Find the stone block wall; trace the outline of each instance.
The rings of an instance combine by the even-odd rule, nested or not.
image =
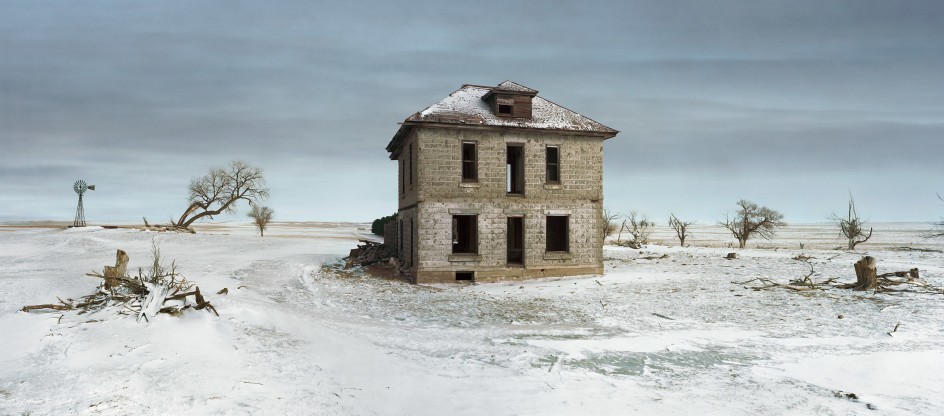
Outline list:
[[[411,197],[401,198],[399,221],[416,220],[416,256],[411,268],[418,283],[454,281],[454,271],[475,271],[477,281],[501,280],[549,276],[602,273],[602,140],[598,137],[507,131],[431,128],[416,128],[410,140],[415,146],[415,206],[411,207]],[[452,255],[452,214],[473,214],[478,216],[478,255]],[[510,143],[524,145],[524,196],[507,195],[506,146]],[[546,218],[548,214],[569,216],[569,253],[546,253]],[[525,266],[507,266],[507,219],[510,215],[524,217]],[[477,143],[478,179],[477,183],[462,183],[461,178],[461,145],[464,140]],[[546,184],[546,146],[558,146],[560,150],[560,184]],[[403,247],[401,257],[411,249]]]

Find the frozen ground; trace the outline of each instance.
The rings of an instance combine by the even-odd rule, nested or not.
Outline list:
[[[606,275],[505,284],[430,287],[333,272],[321,265],[334,263],[366,234],[355,224],[281,223],[261,239],[246,225],[212,225],[195,235],[100,229],[6,228],[0,234],[0,414],[103,415],[148,414],[528,415],[717,414],[757,415],[944,414],[944,296],[929,294],[878,294],[837,290],[801,294],[781,289],[756,292],[734,282],[761,276],[784,282],[807,274],[808,264],[791,259],[801,252],[811,256],[819,280],[831,277],[854,281],[851,264],[866,252],[879,258],[879,272],[920,268],[923,279],[944,287],[944,256],[939,252],[893,250],[902,246],[940,250],[944,245],[919,238],[923,224],[879,224],[875,239],[855,253],[831,250],[842,243],[821,224],[789,228],[778,239],[744,250],[727,249],[727,239],[716,227],[700,227],[689,249],[654,244],[641,250],[606,247]],[[166,259],[176,259],[180,270],[203,289],[222,316],[193,311],[178,318],[162,316],[148,324],[105,312],[91,315],[19,312],[21,306],[90,294],[99,281],[83,275],[113,261],[116,248],[129,252],[132,268],[146,265],[152,239],[158,242]],[[740,260],[721,259],[728,251],[740,251]],[[663,229],[656,238],[672,243]],[[226,286],[230,295],[211,295]]]

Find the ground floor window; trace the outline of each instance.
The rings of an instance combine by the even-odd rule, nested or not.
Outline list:
[[[569,252],[569,217],[560,215],[548,215],[546,218],[546,252]]]
[[[477,254],[477,215],[453,215],[452,220],[452,252],[459,254]]]

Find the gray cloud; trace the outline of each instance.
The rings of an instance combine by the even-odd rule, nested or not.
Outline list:
[[[894,220],[933,220],[941,210],[932,203],[903,210],[882,201],[932,197],[944,181],[935,159],[944,152],[944,42],[944,6],[934,1],[755,2],[745,0],[705,2],[578,2],[551,7],[545,2],[479,2],[457,5],[426,1],[405,4],[386,2],[142,2],[106,1],[61,3],[18,1],[0,3],[0,192],[1,218],[70,218],[72,181],[82,176],[103,184],[89,209],[116,220],[137,220],[142,214],[163,219],[178,211],[189,178],[234,158],[246,159],[265,168],[274,191],[272,204],[284,219],[368,220],[395,210],[395,168],[382,149],[402,120],[466,83],[494,84],[509,78],[542,91],[541,95],[622,131],[606,144],[607,204],[659,213],[693,206],[691,216],[711,218],[747,192],[782,203],[787,216],[819,221],[852,189],[877,193],[875,218]],[[745,193],[731,190],[730,181],[743,181]],[[766,182],[783,187],[775,193]]]

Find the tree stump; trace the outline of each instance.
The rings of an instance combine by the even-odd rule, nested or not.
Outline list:
[[[115,266],[104,266],[104,271],[103,273],[105,281],[105,289],[110,289],[119,285],[120,279],[126,275],[126,270],[129,260],[129,256],[122,250],[118,249],[116,255],[116,262]]]
[[[865,256],[854,264],[857,280],[854,290],[862,291],[863,290],[874,290],[877,286],[878,283],[876,269],[876,258],[869,256]]]

